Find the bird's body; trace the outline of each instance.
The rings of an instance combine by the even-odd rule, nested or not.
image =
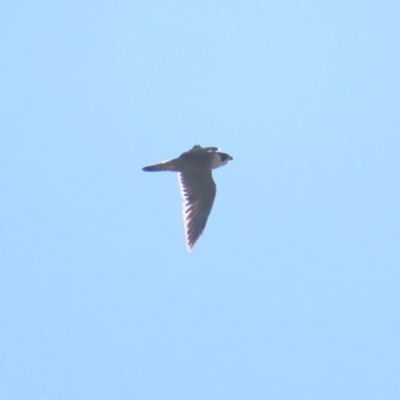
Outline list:
[[[199,145],[195,145],[192,149],[181,154],[178,158],[154,165],[143,168],[144,171],[169,171],[178,172],[182,195],[184,199],[184,219],[188,250],[191,251],[199,237],[203,232],[206,226],[207,220],[212,208],[216,193],[216,186],[212,176],[212,170],[228,163],[232,158],[229,154],[218,152],[218,147],[209,147],[203,148]]]

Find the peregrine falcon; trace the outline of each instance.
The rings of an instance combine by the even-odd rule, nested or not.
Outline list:
[[[212,208],[216,193],[216,185],[212,176],[212,170],[225,165],[233,158],[228,154],[219,152],[217,147],[203,147],[196,145],[190,150],[183,153],[177,158],[154,165],[143,168],[143,171],[169,171],[178,172],[182,196],[184,201],[183,210],[186,238],[187,250],[192,251],[197,240],[204,231],[208,218]]]

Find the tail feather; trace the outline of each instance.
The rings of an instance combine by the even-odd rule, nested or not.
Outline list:
[[[142,170],[144,171],[151,172],[162,171],[164,170],[162,166],[162,164],[158,164],[156,165],[148,166],[143,168]]]
[[[148,172],[167,171],[177,171],[177,169],[174,163],[170,161],[167,161],[162,163],[145,167],[141,170]]]

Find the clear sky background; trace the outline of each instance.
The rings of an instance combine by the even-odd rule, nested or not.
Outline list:
[[[0,188],[0,399],[400,399],[400,3],[396,1],[248,1],[26,2],[4,1],[0,5]],[[235,159],[214,173],[219,192],[205,232],[192,253],[186,252],[178,178],[175,173],[142,173],[141,167],[176,157],[196,144],[219,147]]]

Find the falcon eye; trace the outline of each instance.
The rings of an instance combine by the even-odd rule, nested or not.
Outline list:
[[[224,153],[219,153],[221,161],[223,162],[226,161],[226,160],[231,158],[228,154]]]

